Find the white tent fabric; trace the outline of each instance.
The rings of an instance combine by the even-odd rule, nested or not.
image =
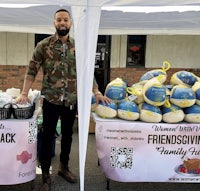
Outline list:
[[[78,103],[79,109],[78,107],[79,129],[79,152],[80,160],[79,158],[80,178],[80,184],[81,190],[84,190],[84,172],[86,155],[88,136],[89,121],[91,102],[92,83],[94,74],[94,69],[95,57],[97,37],[99,24],[100,12],[100,7],[77,7],[72,6],[72,13],[74,16],[74,24],[76,33],[75,34],[75,38],[79,45],[76,48],[77,61],[77,65],[78,97]],[[87,40],[90,39],[91,43]]]
[[[175,1],[166,0],[162,1],[156,0],[144,1],[146,0],[128,0],[124,2],[123,0],[97,0],[86,2],[83,0],[71,0],[67,1],[63,0],[54,1],[42,0],[41,1],[37,0],[30,1],[22,0],[0,0],[0,31],[6,31],[38,33],[44,33],[49,34],[54,33],[54,28],[52,25],[52,13],[62,6],[70,9],[71,6],[76,6],[78,7],[88,5],[92,7],[96,5],[98,6],[102,6],[99,29],[99,34],[199,34],[200,22],[200,1],[186,0],[188,1],[174,0]],[[129,8],[127,12],[117,10],[108,11],[107,6],[125,6]],[[183,8],[189,11],[182,12]]]
[[[0,0],[0,31],[38,33],[44,33],[49,34],[54,33],[53,20],[53,15],[56,10],[62,7],[68,8],[72,13],[74,25],[74,35],[76,42],[76,47],[78,91],[79,134],[79,153],[80,175],[80,190],[84,191],[84,170],[87,145],[89,121],[91,102],[92,82],[94,70],[94,66],[97,38],[98,33],[101,34],[199,34],[200,30],[200,0],[188,0],[184,1],[180,0],[148,0],[150,1],[142,0],[67,0],[30,0]],[[123,6],[129,8],[129,11],[113,10],[109,11],[109,6]]]

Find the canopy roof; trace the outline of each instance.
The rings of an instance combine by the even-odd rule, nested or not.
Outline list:
[[[80,0],[71,0],[67,1],[63,0],[52,1],[46,0],[34,0],[30,1],[26,0],[0,0],[0,31],[30,32],[31,33],[45,33],[49,34],[54,33],[54,28],[52,24],[52,15],[55,11],[63,6],[70,10],[72,5],[77,7],[86,6],[101,6],[102,8],[99,27],[99,34],[199,34],[200,26],[200,0],[187,0],[189,1],[175,0],[153,0],[148,1],[144,0],[129,0],[125,1],[121,0],[92,0],[88,1]]]

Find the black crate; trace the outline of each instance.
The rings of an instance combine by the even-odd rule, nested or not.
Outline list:
[[[0,108],[0,120],[7,119],[9,119],[10,118],[12,113],[12,109],[11,104],[6,104],[2,107],[4,108]]]
[[[12,109],[13,115],[15,119],[28,119],[32,117],[34,113],[35,108],[35,104],[32,105],[32,106],[21,108],[17,105],[14,106],[16,107],[12,107]]]

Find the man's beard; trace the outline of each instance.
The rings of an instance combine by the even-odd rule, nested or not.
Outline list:
[[[59,36],[64,36],[68,34],[70,29],[61,30],[57,28],[56,29],[56,30]]]

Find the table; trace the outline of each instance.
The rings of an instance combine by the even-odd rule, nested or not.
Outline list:
[[[10,185],[23,183],[28,182],[34,180],[36,176],[37,154],[37,121],[35,117],[23,120],[15,119],[0,120],[0,151],[1,155],[0,166],[0,185]]]
[[[200,172],[183,172],[181,168],[185,160],[192,159],[200,159],[200,124],[195,124],[181,123],[177,124],[157,123],[146,123],[138,121],[129,121],[117,119],[104,119],[99,117],[93,113],[93,117],[96,123],[95,132],[97,153],[100,165],[106,177],[112,180],[122,182],[177,182],[181,183],[185,182],[192,183],[200,183]]]

